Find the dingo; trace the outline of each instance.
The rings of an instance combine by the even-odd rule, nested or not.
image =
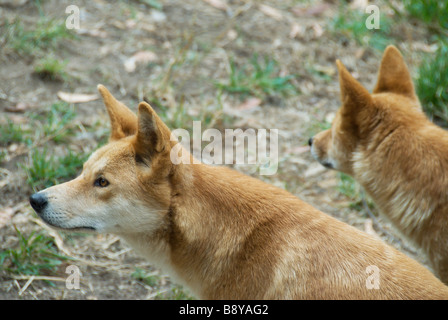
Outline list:
[[[376,86],[372,95],[349,74],[341,62],[337,61],[341,91],[342,105],[335,118],[331,129],[321,132],[310,140],[312,154],[323,165],[351,175],[362,185],[378,206],[381,212],[406,236],[413,241],[426,252],[436,273],[446,284],[448,281],[448,133],[430,122],[422,111],[419,101],[415,93],[411,77],[401,54],[395,47],[389,46],[384,53]]]
[[[152,262],[168,272],[177,281],[188,287],[198,298],[213,299],[432,299],[448,298],[448,289],[424,267],[381,241],[364,233],[321,212],[283,190],[225,167],[218,167],[201,164],[173,164],[170,160],[170,151],[177,142],[170,139],[170,131],[147,103],[141,102],[138,108],[138,117],[100,85],[99,90],[102,95],[110,117],[112,129],[109,143],[92,154],[85,164],[81,175],[73,180],[44,190],[31,196],[31,205],[43,220],[50,225],[65,230],[86,230],[117,234]]]

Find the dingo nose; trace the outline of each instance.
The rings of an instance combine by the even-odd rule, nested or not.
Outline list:
[[[308,144],[311,148],[313,142],[313,138],[311,138],[313,137],[309,138],[308,143]]]
[[[47,203],[48,203],[47,198],[44,194],[40,193],[36,193],[32,195],[31,195],[29,199],[31,205],[34,210],[38,213],[43,209],[46,207]]]

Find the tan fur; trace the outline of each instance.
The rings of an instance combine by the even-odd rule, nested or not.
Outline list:
[[[341,63],[337,62],[339,71],[342,105],[337,114],[331,129],[321,132],[312,139],[312,153],[322,164],[333,163],[333,168],[351,175],[362,185],[378,206],[382,213],[406,236],[412,240],[427,253],[436,273],[444,282],[448,282],[448,133],[430,122],[421,109],[420,103],[415,93],[411,77],[401,54],[395,47],[389,45],[383,56],[376,86],[372,95],[353,78]]]
[[[138,119],[122,108],[104,87],[100,88],[110,115],[128,113],[129,117],[124,122],[114,121],[120,117],[111,116],[113,126],[110,143],[96,151],[86,163],[81,176],[69,182],[41,191],[48,199],[47,207],[37,212],[45,221],[58,228],[79,230],[90,226],[98,232],[109,232],[119,235],[136,250],[169,273],[175,280],[185,285],[199,298],[214,299],[448,299],[448,289],[420,264],[382,242],[311,207],[286,191],[225,167],[216,167],[203,164],[172,164],[169,152],[176,142],[170,140],[170,132],[148,104],[140,102]],[[369,275],[365,269],[373,265],[379,268],[379,289],[368,289]],[[111,183],[103,188],[93,185],[99,175]]]

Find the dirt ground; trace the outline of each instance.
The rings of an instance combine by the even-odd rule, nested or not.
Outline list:
[[[35,57],[20,55],[2,45],[0,52],[0,119],[4,126],[6,117],[25,127],[30,123],[29,116],[59,100],[58,91],[95,95],[97,84],[102,83],[119,99],[134,110],[140,100],[159,101],[169,110],[181,104],[188,116],[194,117],[221,107],[220,116],[228,118],[226,125],[232,128],[279,129],[279,169],[274,176],[261,176],[254,172],[250,174],[287,190],[324,212],[365,231],[373,233],[425,264],[424,258],[380,217],[372,218],[364,206],[355,208],[351,205],[354,200],[341,193],[339,175],[322,167],[311,158],[307,144],[307,139],[329,123],[340,104],[335,60],[339,58],[370,91],[374,87],[381,51],[359,45],[355,40],[342,37],[332,30],[331,23],[338,11],[337,1],[174,0],[156,1],[162,8],[153,8],[150,1],[69,1],[43,0],[39,1],[0,1],[0,32],[5,32],[5,22],[18,17],[26,26],[35,24],[41,15],[66,20],[66,6],[76,4],[81,12],[80,29],[74,31],[76,38],[63,40],[50,52],[64,63],[68,79],[57,81],[35,75]],[[27,200],[33,190],[26,182],[26,175],[20,164],[27,163],[30,150],[26,144],[14,143],[0,146],[8,154],[0,164],[0,219],[0,250],[16,246],[18,241],[14,226],[26,234],[41,230],[54,239],[60,253],[72,257],[73,261],[64,261],[56,272],[32,278],[0,271],[0,299],[183,299],[187,297],[163,272],[152,267],[115,236],[101,235],[66,234],[53,231],[42,224],[32,211]],[[277,62],[279,75],[293,75],[291,82],[297,92],[287,95],[266,95],[247,104],[249,97],[223,91],[218,94],[217,82],[228,82],[231,60],[239,67],[247,65],[254,54],[269,57]],[[69,147],[75,151],[91,153],[108,135],[108,119],[101,100],[75,103],[75,133],[68,144],[54,145],[54,153],[63,152]],[[402,26],[397,25],[397,37],[389,40],[401,49],[412,70],[417,68],[420,54],[417,48],[425,48],[426,36],[409,24],[410,32],[400,32]],[[82,272],[80,290],[70,290],[65,287],[65,267],[70,264],[77,265]],[[155,276],[156,283],[151,285],[132,276],[138,267]],[[249,172],[244,166],[235,166],[238,171]],[[184,129],[191,127],[191,123],[183,122]],[[384,14],[392,14],[390,9],[384,8]]]

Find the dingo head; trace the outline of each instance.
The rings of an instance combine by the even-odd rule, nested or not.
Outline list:
[[[359,82],[355,80],[339,60],[336,61],[339,73],[342,106],[337,113],[330,129],[321,132],[309,140],[313,157],[326,167],[353,175],[353,157],[355,152],[361,149],[373,148],[384,139],[391,130],[402,124],[410,125],[421,120],[423,116],[418,98],[415,94],[411,77],[401,54],[394,46],[388,46],[383,56],[376,86],[371,95]]]
[[[34,194],[30,198],[31,205],[40,217],[51,226],[67,230],[87,230],[120,234],[155,231],[162,226],[169,208],[171,195],[170,178],[173,168],[169,155],[172,145],[170,139],[170,131],[147,103],[141,102],[138,108],[138,117],[122,103],[116,100],[104,86],[99,85],[98,89],[104,100],[111,122],[111,132],[109,143],[93,153],[84,165],[80,176],[71,181],[54,186]]]

